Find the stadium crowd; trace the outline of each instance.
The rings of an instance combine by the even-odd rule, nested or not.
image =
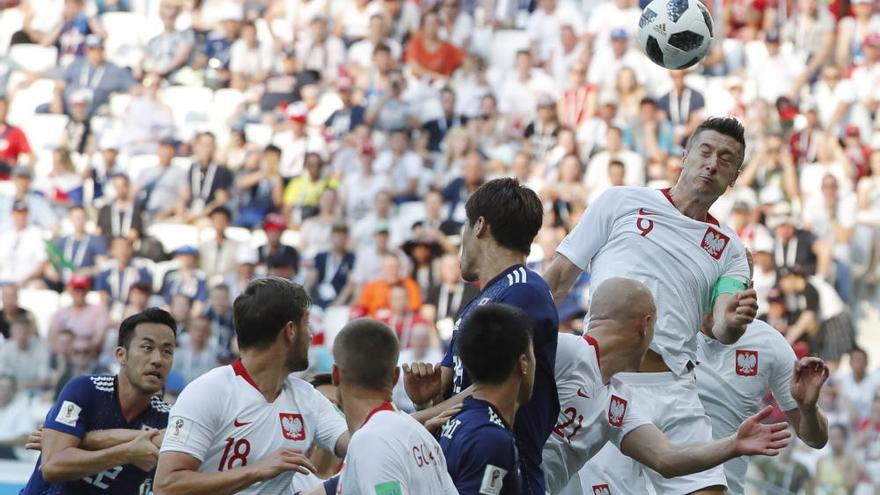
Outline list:
[[[150,306],[166,306],[177,321],[178,347],[166,389],[169,403],[191,380],[237,356],[231,304],[255,276],[275,275],[303,284],[313,301],[310,376],[329,371],[334,333],[349,319],[367,315],[390,325],[400,337],[401,362],[439,362],[452,334],[454,317],[480,289],[461,280],[457,256],[466,198],[487,179],[511,175],[540,194],[546,217],[527,261],[539,273],[590,203],[611,186],[669,187],[679,177],[684,140],[707,115],[726,115],[740,118],[747,132],[746,160],[739,179],[710,212],[734,229],[754,255],[760,317],[782,333],[798,355],[817,355],[833,366],[848,362],[826,385],[820,402],[833,425],[829,447],[817,452],[792,447],[780,457],[757,460],[750,474],[767,493],[794,493],[814,483],[820,493],[849,493],[856,485],[880,487],[880,373],[856,343],[866,331],[876,333],[880,300],[880,130],[880,9],[870,0],[733,1],[708,4],[715,17],[716,41],[710,54],[695,71],[666,71],[642,56],[635,36],[641,7],[634,0],[530,1],[421,0],[4,0],[0,18],[0,279],[3,285],[0,325],[0,457],[17,458],[26,438],[65,384],[77,375],[115,371],[116,330],[123,319]],[[579,333],[589,304],[589,273],[559,308],[560,331]],[[393,394],[398,408],[414,409],[401,384]]]

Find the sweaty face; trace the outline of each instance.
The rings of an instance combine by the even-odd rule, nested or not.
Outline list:
[[[683,184],[688,188],[702,194],[717,197],[724,193],[728,187],[732,186],[738,176],[743,159],[742,150],[738,142],[733,138],[712,130],[705,130],[696,136],[696,141],[686,150],[683,162],[683,168],[679,183]]]
[[[175,346],[175,335],[171,328],[157,323],[142,323],[135,328],[134,335],[127,349],[121,348],[117,349],[117,358],[120,363],[122,372],[132,385],[142,393],[150,395],[158,393],[164,387],[166,379],[172,365]]]
[[[309,312],[307,311],[302,320],[296,325],[293,343],[289,350],[287,358],[287,368],[292,372],[296,372],[306,370],[309,365],[309,359],[308,352],[312,337],[309,325]]]

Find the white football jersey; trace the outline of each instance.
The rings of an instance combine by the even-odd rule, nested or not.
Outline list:
[[[548,491],[552,494],[558,494],[578,472],[584,464],[598,452],[609,441],[618,447],[625,436],[634,429],[650,423],[649,419],[640,414],[624,384],[612,378],[610,386],[603,383],[599,362],[600,349],[594,340],[587,335],[583,337],[561,333],[558,338],[555,371],[560,407],[559,419],[543,450],[543,466]]]
[[[417,421],[407,414],[398,410],[388,402],[370,412],[360,429],[352,435],[340,477],[338,495],[456,495],[457,491],[448,471],[445,457],[437,440]]]
[[[783,412],[796,409],[797,405],[791,394],[790,384],[797,359],[793,350],[781,333],[763,321],[756,320],[750,324],[742,337],[734,345],[726,345],[699,333],[698,365],[696,371],[698,392],[706,412],[711,419],[714,438],[723,438],[735,433],[742,422],[761,409],[764,397],[769,389]],[[748,457],[739,457],[724,464],[731,494],[743,493],[743,484],[748,464]]]
[[[680,377],[686,373],[688,361],[696,362],[697,343],[696,334],[710,305],[713,290],[721,277],[733,278],[745,286],[749,273],[743,245],[734,232],[710,216],[707,222],[697,221],[682,214],[672,203],[667,191],[640,187],[615,187],[608,190],[590,205],[570,234],[562,242],[556,250],[582,269],[590,269],[590,286],[595,288],[611,277],[624,277],[639,280],[650,289],[656,301],[657,319],[651,349],[661,355],[671,370]]]
[[[238,359],[231,365],[215,368],[196,379],[185,388],[172,408],[162,447],[160,452],[183,452],[201,461],[200,472],[218,472],[256,463],[281,448],[290,448],[306,452],[315,442],[333,452],[337,441],[348,430],[343,417],[331,403],[308,383],[291,375],[285,380],[281,393],[272,403],[268,403]],[[293,477],[301,474],[289,472],[256,484],[238,493],[260,495],[289,493]]]

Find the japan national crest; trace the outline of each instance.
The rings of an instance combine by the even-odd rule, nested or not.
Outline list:
[[[615,395],[612,395],[608,411],[608,420],[611,425],[615,427],[621,427],[623,423],[627,407],[627,401]]]
[[[279,413],[279,417],[281,424],[283,437],[289,440],[298,441],[305,440],[306,436],[302,415],[298,414]]]
[[[712,227],[708,227],[700,246],[712,257],[717,260],[722,256],[723,252],[730,240],[728,236],[717,230]]]
[[[757,375],[758,369],[758,352],[749,350],[736,350],[736,374],[742,376],[753,376]]]
[[[592,486],[593,495],[610,495],[610,489],[608,484],[602,484],[600,485],[596,485]]]

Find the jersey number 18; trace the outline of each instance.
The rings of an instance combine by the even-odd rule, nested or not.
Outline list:
[[[248,440],[244,439],[237,440],[233,437],[227,437],[226,443],[218,468],[219,472],[247,465],[247,458],[251,448]],[[237,467],[233,465],[237,459],[240,462]]]

